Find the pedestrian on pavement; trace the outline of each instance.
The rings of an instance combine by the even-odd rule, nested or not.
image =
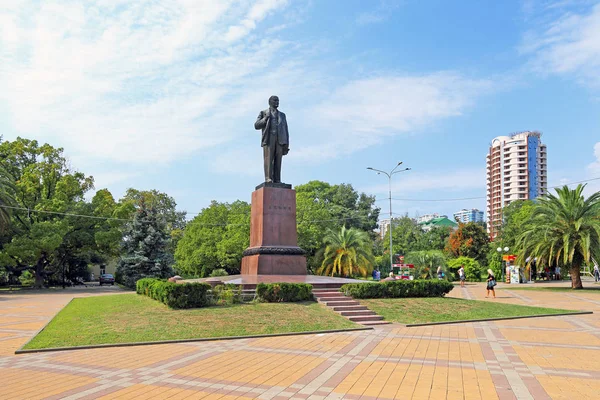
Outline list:
[[[464,267],[465,266],[461,265],[458,271],[460,283],[460,286],[464,288],[465,282],[465,277],[466,279]]]
[[[595,282],[598,282],[600,279],[600,268],[598,264],[594,264],[594,271],[593,273],[595,278]]]
[[[558,265],[555,270],[556,278],[556,280],[560,280],[562,279],[561,274],[561,269]]]
[[[496,280],[493,272],[490,268],[486,271],[488,272],[487,285],[487,291],[486,298],[488,298],[491,290],[494,299],[496,298],[495,293],[495,289],[493,288],[497,285]]]

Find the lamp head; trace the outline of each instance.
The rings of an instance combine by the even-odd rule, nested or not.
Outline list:
[[[509,250],[509,247],[505,247],[504,250],[506,252],[510,251]]]
[[[500,247],[498,247],[497,250],[498,252],[502,252],[502,248]]]

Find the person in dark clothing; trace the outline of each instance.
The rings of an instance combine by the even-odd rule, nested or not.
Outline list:
[[[496,286],[496,282],[494,274],[492,270],[488,268],[487,273],[488,271],[487,286],[487,291],[486,298],[489,297],[490,291],[492,292],[493,296],[493,298],[496,298],[495,294],[495,290],[494,287]]]

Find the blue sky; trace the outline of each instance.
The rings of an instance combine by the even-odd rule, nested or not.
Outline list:
[[[600,177],[600,2],[583,0],[423,1],[298,0],[142,1],[103,0],[89,1],[22,1],[0,4],[0,133],[9,141],[20,135],[64,147],[73,167],[95,177],[97,189],[108,187],[118,199],[128,187],[162,190],[176,198],[180,208],[194,214],[214,201],[250,200],[250,192],[263,180],[260,134],[252,128],[254,120],[272,94],[280,95],[280,109],[287,115],[290,132],[290,154],[284,158],[282,180],[295,186],[313,180],[351,184],[357,189],[377,196],[383,214],[387,213],[387,180],[365,168],[391,169],[399,160],[412,169],[393,178],[394,199],[438,200],[473,197],[481,199],[437,202],[394,200],[394,213],[414,215],[436,212],[450,214],[462,208],[485,208],[485,155],[493,137],[529,129],[543,132],[542,141],[547,144],[549,185]],[[600,181],[592,181],[589,190],[600,190]]]

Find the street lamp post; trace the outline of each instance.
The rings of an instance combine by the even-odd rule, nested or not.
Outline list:
[[[393,249],[392,244],[393,246],[392,233],[392,204],[391,183],[391,179],[394,174],[410,170],[410,168],[406,168],[401,170],[395,171],[403,162],[399,162],[389,173],[387,172],[370,167],[367,167],[367,169],[377,172],[377,174],[383,174],[388,177],[389,189],[389,208],[390,222],[389,226],[390,246],[390,271],[393,271]]]
[[[504,247],[504,249],[501,247],[499,247],[496,249],[500,256],[502,271],[501,269],[502,276],[502,280],[505,281],[504,274],[505,276],[506,263],[504,263],[504,267],[502,262],[503,261],[502,256],[502,254],[503,252],[508,253],[509,251],[509,247]]]

